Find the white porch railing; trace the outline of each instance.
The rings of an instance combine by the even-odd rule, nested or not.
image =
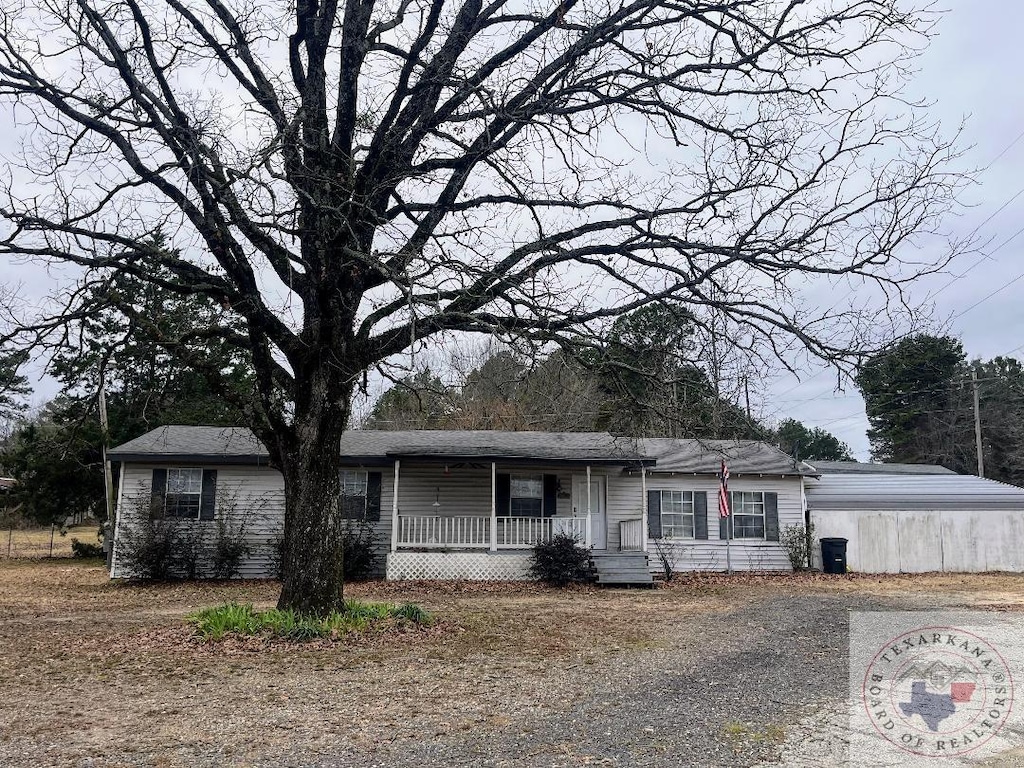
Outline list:
[[[397,547],[436,548],[456,547],[461,548],[488,548],[491,544],[491,518],[487,516],[434,516],[398,515]],[[565,533],[573,536],[582,544],[587,543],[587,518],[572,518],[504,517],[496,518],[497,526],[496,546],[500,549],[523,549],[532,547],[539,541],[549,538],[554,534]]]
[[[620,550],[625,551],[642,551],[644,541],[643,520],[639,518],[626,520],[620,522]]]
[[[489,548],[490,544],[490,518],[477,516],[419,516],[399,515],[397,546]]]

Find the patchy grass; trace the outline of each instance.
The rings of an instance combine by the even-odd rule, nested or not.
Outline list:
[[[344,609],[322,617],[302,615],[290,610],[272,609],[258,612],[251,604],[231,603],[199,611],[188,616],[186,621],[194,627],[198,635],[206,640],[221,640],[227,633],[245,636],[268,635],[273,638],[300,642],[324,638],[336,640],[353,633],[410,626],[429,626],[433,621],[431,615],[413,602],[401,604],[360,602],[351,600],[345,602]]]
[[[756,725],[734,721],[729,721],[723,727],[723,733],[726,738],[733,741],[751,741],[756,743],[773,744],[779,744],[786,740],[786,729],[776,724]]]

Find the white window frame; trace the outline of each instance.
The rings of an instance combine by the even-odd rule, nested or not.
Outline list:
[[[531,473],[527,474],[510,474],[510,502],[509,516],[514,517],[544,517],[544,475],[540,473]],[[537,514],[524,514],[516,512],[516,501],[537,501]],[[535,484],[536,494],[520,486],[520,491],[517,495],[516,482],[522,483]]]
[[[199,467],[169,467],[166,471],[163,505],[165,517],[177,519],[201,519],[202,500],[203,470]],[[187,474],[188,478],[186,486],[187,490],[180,490],[182,477]],[[194,514],[179,514],[182,508],[190,509],[194,506]],[[193,485],[197,485],[197,490],[192,490]],[[182,504],[183,499],[188,503]],[[194,503],[190,500],[194,496]]]
[[[364,470],[342,470],[340,475],[342,515],[344,519],[352,519],[365,520],[367,508],[368,488],[368,472]],[[358,518],[345,513],[345,499],[362,499],[362,511]],[[358,505],[353,503],[353,511],[358,510]]]
[[[695,515],[694,494],[693,490],[665,489],[659,489],[662,538],[671,539],[695,539]],[[667,511],[666,499],[667,495],[678,495],[679,511]],[[677,522],[666,522],[666,516],[677,518]],[[689,533],[687,531],[687,523],[686,518],[688,518]]]
[[[732,534],[733,539],[744,539],[765,540],[766,528],[765,491],[730,491],[730,507]],[[742,534],[736,524],[739,516],[753,519],[755,526],[744,526]],[[756,529],[758,519],[760,523],[760,533]]]

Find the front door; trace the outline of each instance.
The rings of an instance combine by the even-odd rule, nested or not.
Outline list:
[[[590,483],[591,526],[591,536],[593,548],[602,550],[607,548],[607,537],[605,483],[605,477],[592,476]],[[572,497],[573,513],[575,517],[586,518],[588,505],[587,477],[583,476],[574,476]]]

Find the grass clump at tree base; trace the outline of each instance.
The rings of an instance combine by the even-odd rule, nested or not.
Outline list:
[[[336,638],[351,633],[379,627],[428,626],[434,621],[429,613],[415,604],[366,603],[357,601],[346,601],[343,609],[324,616],[304,615],[291,610],[272,609],[258,612],[251,604],[231,603],[201,610],[189,615],[185,620],[195,628],[197,635],[206,640],[219,640],[230,634],[245,636],[265,635],[292,641],[301,641]]]

